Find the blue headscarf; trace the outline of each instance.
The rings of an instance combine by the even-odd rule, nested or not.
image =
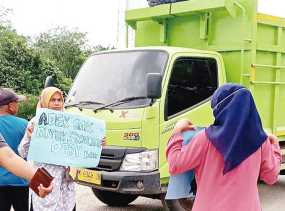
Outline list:
[[[206,129],[206,134],[211,142],[222,155],[225,163],[223,173],[225,174],[239,165],[259,148],[267,138],[267,136],[263,129],[260,117],[258,113],[252,96],[249,90],[240,85],[234,84],[226,84],[216,90],[212,98],[211,105],[215,119],[214,123]]]

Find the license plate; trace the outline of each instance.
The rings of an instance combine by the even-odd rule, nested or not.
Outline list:
[[[92,184],[101,185],[101,176],[100,172],[95,171],[86,169],[81,169],[78,174],[78,180],[90,183]]]

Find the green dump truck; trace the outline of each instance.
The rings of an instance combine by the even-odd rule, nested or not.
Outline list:
[[[166,191],[169,175],[165,152],[166,145],[175,124],[180,118],[186,118],[200,126],[207,126],[213,121],[210,100],[212,94],[220,86],[228,82],[239,83],[249,88],[253,95],[260,113],[265,130],[278,136],[284,157],[285,150],[285,19],[257,13],[257,0],[192,0],[146,8],[126,11],[126,24],[135,30],[135,49],[115,50],[94,54],[86,61],[80,70],[69,93],[66,104],[67,110],[89,116],[93,116],[106,121],[106,128],[107,146],[103,148],[99,165],[89,169],[78,169],[75,173],[75,180],[79,183],[91,187],[96,196],[105,203],[111,206],[125,206],[139,196],[144,196],[154,198],[160,198]],[[282,166],[284,174],[285,162]]]

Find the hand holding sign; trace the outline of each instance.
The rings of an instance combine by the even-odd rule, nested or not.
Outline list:
[[[98,165],[102,148],[101,141],[103,139],[105,132],[105,122],[94,118],[86,117],[74,114],[46,109],[38,109],[36,117],[36,124],[33,133],[30,147],[27,159],[39,162],[60,165],[78,167],[93,167]]]
[[[27,132],[27,137],[30,138],[31,138],[34,128],[34,124],[33,121],[29,127],[28,125]]]

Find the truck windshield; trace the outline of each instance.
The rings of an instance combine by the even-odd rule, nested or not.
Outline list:
[[[149,73],[159,73],[163,75],[164,69],[167,62],[168,56],[167,52],[156,50],[143,50],[130,51],[112,52],[92,55],[81,68],[70,91],[65,105],[78,105],[89,108],[97,108],[125,98],[134,98],[134,100],[128,101],[125,103],[119,104],[115,107],[138,107],[147,105],[150,103],[150,99],[140,97],[146,96],[146,75]]]

